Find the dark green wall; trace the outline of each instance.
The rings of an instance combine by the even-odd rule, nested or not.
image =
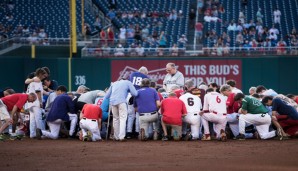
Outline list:
[[[265,87],[274,89],[279,93],[287,94],[289,93],[298,94],[298,57],[287,57],[281,56],[279,57],[264,57],[242,58],[184,58],[166,58],[170,61],[187,59],[200,60],[200,59],[204,60],[208,59],[212,60],[235,59],[242,59],[242,89],[247,95],[249,87],[263,84]],[[56,80],[61,84],[68,86],[69,78],[68,79],[69,71],[69,58],[37,58],[35,59],[18,57],[2,58],[0,60],[1,64],[0,73],[1,78],[0,81],[0,88],[13,87],[16,91],[21,92],[23,89],[24,81],[27,75],[38,67],[47,66],[51,69],[51,77]],[[71,89],[75,90],[80,84],[85,83],[86,86],[92,89],[103,89],[109,86],[111,75],[111,59],[85,58],[73,58],[71,61],[71,80],[72,82]],[[126,58],[129,63],[130,58]],[[155,60],[159,58],[151,58]]]

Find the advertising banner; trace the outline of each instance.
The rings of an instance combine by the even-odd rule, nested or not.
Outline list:
[[[157,82],[158,85],[162,85],[163,79],[167,73],[165,69],[167,63],[172,62],[176,64],[178,70],[184,74],[185,80],[190,79],[194,79],[196,86],[197,86],[204,82],[208,84],[215,82],[219,85],[225,84],[227,80],[231,79],[235,80],[237,84],[236,87],[240,89],[242,88],[242,64],[241,60],[175,60],[171,61],[167,60],[113,60],[111,69],[112,77],[112,81],[115,81],[119,79],[124,78],[129,79],[129,75],[133,72],[137,71],[142,66],[146,66],[149,72],[148,74],[151,79]]]

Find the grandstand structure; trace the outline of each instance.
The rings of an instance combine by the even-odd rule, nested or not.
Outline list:
[[[271,28],[273,24],[273,11],[277,6],[281,12],[281,23],[274,26],[279,30],[278,39],[283,38],[290,49],[293,45],[289,36],[292,30],[298,28],[298,24],[297,20],[298,14],[298,0],[286,0],[288,1],[272,0],[248,1],[248,4],[244,7],[241,1],[231,0],[204,0],[203,13],[197,13],[197,21],[202,22],[204,26],[203,35],[203,40],[199,42],[195,41],[197,45],[191,44],[187,44],[180,47],[185,51],[187,46],[197,46],[200,42],[204,48],[196,52],[186,53],[178,53],[181,54],[192,55],[209,54],[217,42],[205,35],[212,30],[214,30],[218,39],[225,31],[230,39],[227,46],[232,50],[241,50],[241,46],[237,45],[236,38],[238,31],[227,31],[228,24],[231,20],[238,21],[239,15],[239,11],[242,9],[245,15],[245,20],[248,21],[252,20],[256,21],[256,14],[258,9],[262,9],[263,19],[263,27]],[[39,32],[42,28],[46,34],[46,39],[50,41],[45,45],[52,44],[62,39],[67,45],[70,37],[69,0],[5,0],[0,3],[1,7],[0,18],[2,41],[13,37],[13,43],[24,43],[19,38],[29,45],[28,38],[35,32]],[[118,38],[120,28],[138,24],[141,28],[145,27],[149,27],[149,36],[156,32],[158,36],[164,30],[167,42],[166,47],[169,51],[174,44],[179,44],[178,40],[183,34],[189,39],[195,39],[194,33],[194,29],[189,27],[189,19],[188,14],[191,8],[198,8],[192,5],[197,3],[197,0],[117,0],[117,7],[115,10],[116,17],[110,20],[115,32],[114,44],[109,44],[110,48],[116,47],[119,43]],[[111,5],[109,0],[85,0],[84,8],[84,23],[82,21],[82,0],[76,0],[77,5],[76,9],[77,15],[77,31],[81,40],[85,37],[82,34],[84,24],[89,25],[93,33],[89,39],[92,45],[88,45],[88,47],[99,48],[103,46],[100,42],[98,33],[93,24],[96,18],[100,13],[102,17],[101,20],[107,20]],[[213,9],[215,2],[221,5],[226,12],[217,14],[221,22],[204,22],[204,12],[208,7],[209,3]],[[124,48],[129,48],[132,43],[137,44],[141,44],[147,51],[158,50],[158,46],[159,36],[155,44],[138,41],[127,42],[123,44]],[[122,18],[121,14],[126,12],[153,13],[158,13],[157,17],[147,15],[145,18],[140,17],[126,18]],[[169,15],[173,10],[177,12],[181,11],[181,16],[176,19],[169,19]],[[244,35],[245,40],[257,39],[258,36],[256,32],[254,35]],[[103,29],[107,28],[109,24],[103,24]],[[23,30],[17,30],[20,25]],[[40,41],[38,45],[44,45]],[[24,33],[27,28],[28,32]]]

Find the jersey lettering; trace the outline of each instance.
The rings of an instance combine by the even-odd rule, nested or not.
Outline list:
[[[217,103],[221,103],[221,100],[218,95],[216,98],[216,101]]]
[[[142,77],[133,77],[132,83],[134,84],[132,85],[136,85],[140,86],[141,85]]]
[[[193,106],[194,104],[194,99],[192,98],[187,98],[187,102],[189,106]]]

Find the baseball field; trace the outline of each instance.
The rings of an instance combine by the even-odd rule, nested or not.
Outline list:
[[[35,140],[24,138],[23,140],[19,140],[0,142],[0,170],[99,170],[107,170],[111,171],[116,170],[144,170],[148,171],[163,170],[177,171],[196,170],[206,171],[207,170],[229,171],[233,170],[272,171],[298,171],[298,139],[294,139],[282,141],[274,140],[246,140],[242,141],[236,140],[230,140],[226,142],[212,141],[205,142],[201,141],[182,141],[178,142],[170,141],[166,142],[160,141],[149,141],[143,142],[136,140],[131,140],[124,142],[107,141],[99,142],[83,142],[76,140],[69,140],[65,139],[55,140]]]

